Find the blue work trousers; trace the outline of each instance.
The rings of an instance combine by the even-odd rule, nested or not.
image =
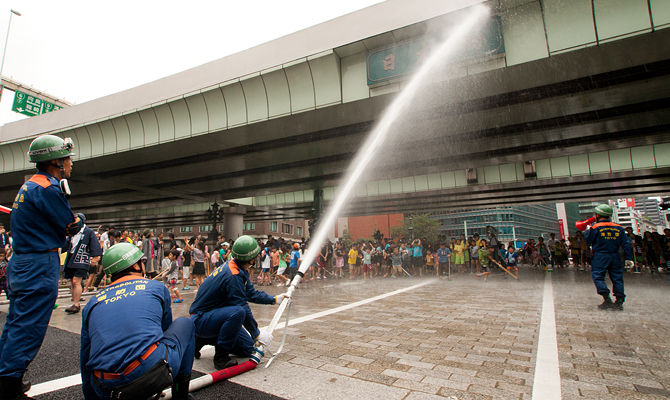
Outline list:
[[[89,376],[90,384],[87,388],[92,388],[98,399],[110,399],[110,391],[103,389],[99,384],[111,389],[113,389],[127,384],[142,376],[162,359],[165,359],[167,352],[167,360],[172,372],[173,380],[181,377],[190,376],[192,369],[194,354],[195,339],[193,322],[189,318],[181,317],[174,320],[170,326],[164,333],[164,337],[159,340],[158,347],[144,360],[139,359],[140,365],[130,373],[117,379],[100,380],[93,375]],[[83,390],[90,395],[86,396],[86,400],[92,400],[90,390]]]
[[[591,270],[592,278],[599,295],[605,296],[609,295],[610,291],[607,286],[605,278],[608,273],[613,287],[612,291],[615,296],[622,299],[625,298],[623,275],[623,267],[619,253],[601,253],[599,252],[594,254]]]
[[[51,252],[24,254],[15,254],[10,261],[7,268],[8,286],[8,297],[10,301],[9,312],[0,339],[0,376],[19,378],[23,376],[28,366],[39,350],[44,339],[48,325],[58,293],[59,265],[58,252]]]
[[[195,314],[191,316],[195,324],[196,332],[196,336],[204,338],[212,338],[217,337],[217,345],[230,354],[234,354],[243,357],[249,357],[253,351],[254,341],[249,334],[243,327],[243,323],[246,317],[246,310],[240,306],[227,306],[200,313]]]

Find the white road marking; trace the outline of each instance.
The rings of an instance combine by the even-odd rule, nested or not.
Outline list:
[[[410,291],[434,282],[434,280],[429,280],[424,282],[401,289],[386,293],[356,302],[290,320],[288,325],[291,326],[336,313],[354,308],[398,294]],[[31,389],[27,394],[29,396],[34,396],[59,390],[69,387],[81,384],[81,374],[74,375],[42,383],[33,385]],[[213,358],[214,350],[214,346],[205,346],[201,352],[203,356],[208,355]],[[282,322],[276,329],[281,329],[285,326]]]
[[[559,368],[559,362],[557,342],[553,290],[551,279],[551,273],[546,273],[544,284],[542,309],[537,353],[532,393],[532,400],[561,400],[561,382]]]
[[[432,279],[412,286],[386,293],[373,297],[338,307],[326,310],[309,315],[289,320],[289,327],[297,324],[315,319],[336,313],[354,308],[376,301],[398,294],[413,290],[433,282]],[[277,327],[277,329],[283,328],[284,324],[280,323]],[[266,326],[260,329],[267,328]]]
[[[78,385],[82,383],[80,374],[70,376],[50,381],[33,385],[27,395],[31,397],[63,389],[69,387]]]

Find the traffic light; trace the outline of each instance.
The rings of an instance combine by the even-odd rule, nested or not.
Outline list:
[[[662,198],[662,200],[659,206],[662,210],[666,210],[670,209],[670,197],[665,197],[667,198]]]

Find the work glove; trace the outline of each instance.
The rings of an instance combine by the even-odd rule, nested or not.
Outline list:
[[[275,297],[275,304],[281,304],[281,303],[284,299],[285,298],[290,298],[290,296],[288,292],[280,294],[276,296]]]
[[[261,330],[257,339],[258,342],[265,346],[269,346],[273,340],[273,336],[271,332],[267,330]]]
[[[626,268],[633,268],[634,266],[634,262],[631,260],[626,260],[625,263]]]

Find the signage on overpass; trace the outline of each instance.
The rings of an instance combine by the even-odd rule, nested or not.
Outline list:
[[[432,46],[429,39],[409,41],[386,48],[370,51],[367,56],[367,77],[368,85],[373,85],[401,77],[413,71],[416,65],[426,57]],[[477,57],[482,57],[505,52],[502,31],[502,24],[499,16],[493,16],[477,35],[470,37],[466,46],[459,52],[452,55],[450,62],[454,62]]]
[[[62,108],[61,106],[57,105],[35,96],[16,90],[12,110],[19,113],[30,116],[33,116],[57,110]]]

